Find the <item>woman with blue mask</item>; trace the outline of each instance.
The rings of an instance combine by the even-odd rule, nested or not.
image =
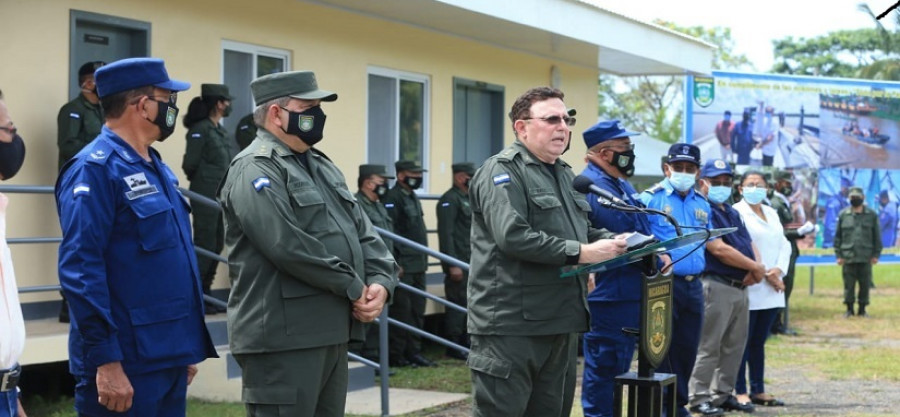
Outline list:
[[[741,215],[753,242],[759,251],[766,270],[765,277],[761,282],[748,287],[750,317],[748,338],[743,360],[739,369],[735,391],[739,402],[751,401],[755,404],[766,406],[780,406],[785,404],[764,390],[765,343],[778,312],[785,304],[783,276],[787,272],[792,251],[776,211],[772,208],[762,203],[765,198],[768,185],[762,173],[755,171],[747,171],[741,178],[739,189],[743,200],[733,206]],[[748,394],[744,369],[749,367],[750,390]]]

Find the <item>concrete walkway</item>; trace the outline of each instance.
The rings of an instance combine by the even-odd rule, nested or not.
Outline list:
[[[389,396],[389,405],[390,415],[401,415],[460,401],[469,398],[470,394],[449,393],[409,389],[391,388]],[[381,395],[379,387],[372,387],[348,393],[345,411],[348,414],[381,416]]]

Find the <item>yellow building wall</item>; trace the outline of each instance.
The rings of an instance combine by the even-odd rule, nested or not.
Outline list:
[[[226,40],[288,50],[294,70],[315,70],[321,88],[338,92],[339,101],[322,106],[328,115],[325,140],[318,146],[334,160],[347,176],[349,187],[354,188],[357,166],[366,161],[367,105],[367,71],[370,66],[428,75],[430,79],[430,106],[428,140],[429,193],[440,194],[449,187],[452,158],[453,77],[458,77],[505,86],[505,115],[517,96],[532,86],[549,85],[551,66],[558,66],[567,105],[578,109],[580,124],[574,128],[572,150],[565,158],[580,171],[584,146],[579,134],[597,119],[597,68],[579,67],[455,36],[332,8],[290,0],[227,1],[123,0],[3,0],[2,13],[6,18],[0,28],[0,55],[5,65],[0,65],[0,84],[14,120],[27,144],[27,158],[20,175],[5,184],[53,185],[56,177],[56,115],[60,106],[68,101],[70,14],[71,9],[151,22],[151,55],[165,60],[171,77],[193,83],[191,90],[180,94],[181,116],[203,82],[222,82],[222,40]],[[11,196],[8,237],[59,236],[58,220],[52,195],[17,195]],[[20,286],[56,284],[56,245],[14,245],[12,250]],[[184,129],[180,124],[171,138],[154,146],[186,186],[180,166],[184,150]],[[55,294],[24,295],[23,302],[56,298]],[[424,208],[431,228],[435,227],[433,202]],[[215,286],[224,286],[227,275],[221,267]],[[514,140],[510,127],[503,130],[506,145]]]

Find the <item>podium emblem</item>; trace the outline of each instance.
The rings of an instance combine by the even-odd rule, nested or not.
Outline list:
[[[672,320],[672,276],[657,276],[652,279],[644,279],[644,305],[642,311],[642,319],[640,333],[641,337],[640,344],[641,349],[651,368],[658,368],[666,355],[671,344]]]

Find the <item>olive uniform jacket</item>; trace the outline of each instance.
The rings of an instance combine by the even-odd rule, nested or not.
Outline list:
[[[863,205],[863,211],[859,213],[852,213],[852,207],[843,208],[838,217],[838,222],[834,238],[834,247],[837,258],[843,258],[846,263],[869,263],[872,258],[880,257],[882,250],[882,245],[878,215],[869,207]]]
[[[455,186],[442,195],[437,205],[436,210],[438,222],[439,247],[441,252],[467,263],[470,261],[471,247],[470,243],[471,227],[471,209],[468,195]],[[442,263],[445,272],[450,265]]]
[[[488,159],[471,180],[469,193],[472,212],[472,252],[468,291],[468,331],[475,335],[548,335],[587,331],[589,315],[586,300],[586,274],[575,278],[560,278],[561,269],[571,257],[579,255],[581,244],[603,238],[610,238],[614,235],[604,229],[594,229],[587,218],[591,208],[584,195],[572,189],[573,171],[567,163],[559,159],[549,168],[529,152],[521,142],[517,141],[509,147]]]
[[[380,201],[372,201],[361,191],[356,192],[356,198],[365,213],[373,225],[394,233],[393,223],[385,208]],[[390,252],[393,253],[393,240],[381,237]]]
[[[62,106],[59,111],[57,120],[59,157],[58,158],[58,169],[61,169],[64,164],[99,135],[105,122],[100,104],[91,104],[83,94],[79,94],[76,98]]]
[[[186,151],[181,165],[190,183],[190,190],[197,192],[205,196],[213,198],[218,186],[228,169],[232,156],[227,130],[218,124],[214,124],[211,119],[205,118],[193,124],[186,135]]]
[[[234,158],[217,195],[223,208],[231,287],[227,315],[231,351],[236,354],[273,352],[327,346],[363,339],[363,325],[352,317],[352,302],[361,296],[365,285],[380,284],[392,295],[399,269],[354,196],[348,189],[343,175],[329,159],[314,149],[308,151],[308,167],[304,167],[293,152],[276,137],[260,127],[256,140]]]

